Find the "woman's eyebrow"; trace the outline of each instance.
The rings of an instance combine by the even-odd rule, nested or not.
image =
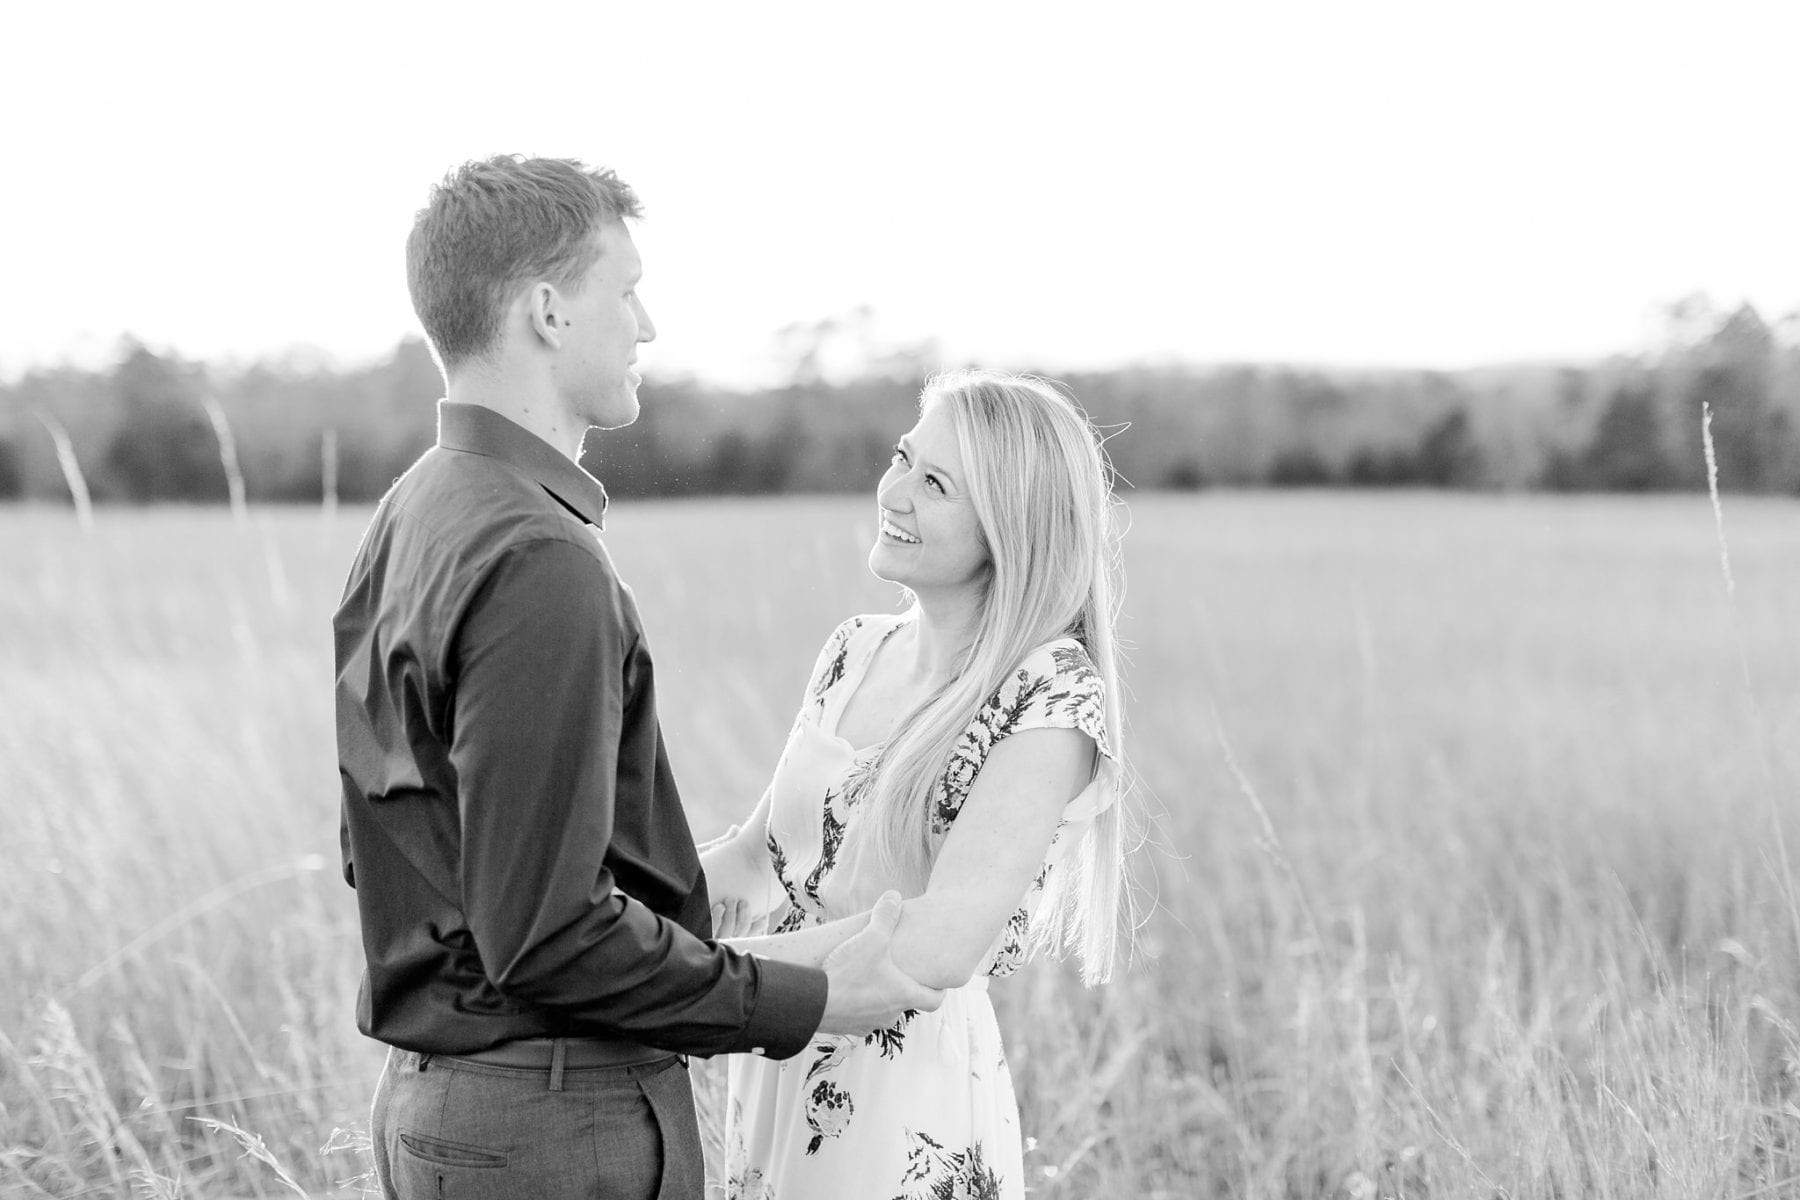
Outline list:
[[[931,462],[920,460],[919,465],[929,471],[942,477],[953,484],[956,482],[955,476],[939,465]],[[900,447],[910,458],[914,457],[910,438],[906,435],[902,435],[899,440]]]

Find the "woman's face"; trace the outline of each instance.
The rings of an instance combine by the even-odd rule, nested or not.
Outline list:
[[[928,403],[918,423],[901,438],[877,492],[879,522],[876,541],[869,558],[870,570],[878,577],[905,587],[917,594],[951,592],[981,586],[991,561],[983,540],[968,489],[968,480],[951,416],[943,402]]]

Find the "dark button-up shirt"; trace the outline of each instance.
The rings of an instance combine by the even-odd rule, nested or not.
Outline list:
[[[446,402],[440,405],[438,441],[384,498],[358,552],[334,620],[344,873],[357,893],[367,963],[357,1016],[362,1032],[391,1045],[427,1053],[468,1053],[527,1037],[609,1037],[695,1054],[757,1050],[782,1058],[805,1046],[821,1018],[827,992],[823,972],[745,955],[711,942],[707,890],[655,716],[653,664],[631,593],[619,580],[598,536],[607,497],[597,481],[553,447],[490,409]]]

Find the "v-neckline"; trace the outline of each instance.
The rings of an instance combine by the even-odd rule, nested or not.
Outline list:
[[[877,751],[886,744],[886,737],[860,747],[855,746],[839,733],[842,717],[850,702],[860,690],[875,657],[893,634],[909,622],[907,615],[901,613],[887,630],[883,631],[859,657],[858,669],[854,678],[847,676],[839,681],[838,688],[849,688],[841,697],[836,699],[829,713],[830,729],[823,732],[851,751],[854,757],[860,758]]]

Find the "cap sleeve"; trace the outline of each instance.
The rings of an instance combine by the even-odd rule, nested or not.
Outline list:
[[[1103,683],[1083,645],[1073,639],[1062,639],[1035,650],[1000,688],[989,705],[993,715],[994,741],[1021,731],[1038,728],[1074,728],[1090,737],[1107,760],[1114,757],[1105,721]]]
[[[1037,648],[1006,678],[970,722],[933,794],[930,829],[935,836],[948,833],[992,747],[1007,736],[1035,728],[1066,728],[1078,730],[1091,738],[1100,752],[1099,774],[1109,774],[1114,755],[1105,722],[1104,685],[1085,649],[1075,639],[1062,639]],[[1088,788],[1065,810],[1065,821],[1096,812],[1104,806],[1108,789]]]
[[[856,631],[864,625],[868,618],[864,616],[854,616],[842,622],[828,638],[813,667],[802,703],[802,712],[822,707],[827,693],[844,675],[851,640]]]

